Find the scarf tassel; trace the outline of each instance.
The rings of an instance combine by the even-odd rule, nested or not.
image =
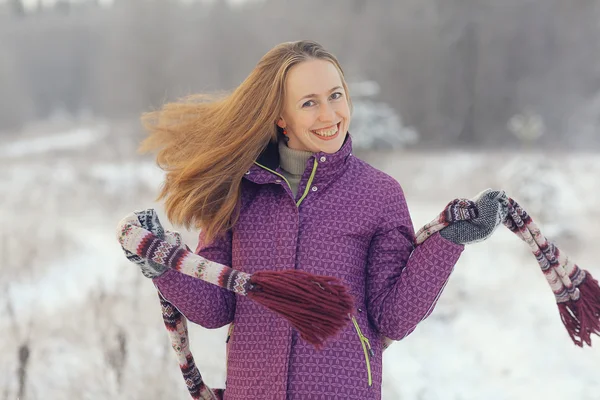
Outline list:
[[[338,333],[346,324],[352,311],[354,301],[344,285],[338,280],[332,277],[314,275],[303,271],[295,270],[287,270],[283,271],[261,271],[253,273],[250,281],[251,285],[247,295],[254,301],[264,306],[282,316],[290,322],[293,327],[297,329],[302,338],[317,348],[321,348],[324,341]]]
[[[600,287],[597,280],[593,278],[589,272],[584,270],[585,276],[579,286],[578,284],[579,298],[576,300],[569,300],[565,302],[558,303],[558,307],[561,318],[573,342],[578,346],[583,347],[584,343],[591,347],[591,333],[600,336]]]

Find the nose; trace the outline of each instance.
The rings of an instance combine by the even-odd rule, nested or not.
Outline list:
[[[330,122],[334,121],[335,117],[335,111],[333,107],[329,102],[326,102],[321,104],[319,111],[319,120],[323,122]]]

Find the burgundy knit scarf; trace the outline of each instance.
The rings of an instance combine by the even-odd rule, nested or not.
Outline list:
[[[508,214],[502,223],[528,244],[553,292],[558,305],[559,313],[570,337],[576,345],[583,347],[584,343],[591,346],[591,334],[600,335],[600,288],[597,282],[589,272],[581,269],[557,247],[546,239],[526,211],[513,199],[509,197]],[[151,259],[199,279],[207,280],[236,292],[234,287],[228,288],[222,276],[234,276],[236,271],[224,266],[216,265],[217,270],[222,271],[218,277],[208,278],[201,276],[203,269],[210,261],[193,254],[182,243],[178,233],[165,231],[163,238],[158,238],[151,232],[144,229],[143,221],[136,222],[135,217],[128,216],[120,223],[118,231],[119,241],[124,248],[142,258]],[[185,382],[193,399],[222,400],[224,389],[211,389],[204,382],[189,348],[187,320],[176,308],[159,294],[163,319],[178,359]],[[464,199],[455,199],[449,203],[437,217],[418,231],[415,240],[415,245],[420,245],[430,236],[456,221],[465,221],[479,216],[475,201]],[[165,254],[165,248],[180,250],[187,262],[181,262],[180,258]],[[243,281],[244,289],[238,293],[243,295],[248,288],[252,288],[250,277],[246,276]],[[331,293],[346,296],[345,292],[337,288]],[[274,292],[288,290],[289,286],[273,288]],[[306,335],[305,339],[318,344],[315,338]],[[384,338],[384,349],[393,341]],[[329,278],[325,279],[326,284],[336,284]],[[342,312],[349,306],[344,303]],[[174,263],[174,259],[180,260]]]

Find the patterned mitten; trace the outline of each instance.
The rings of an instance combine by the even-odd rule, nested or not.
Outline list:
[[[175,232],[165,231],[160,222],[156,213],[153,209],[149,209],[141,211],[134,211],[135,216],[143,228],[151,232],[157,237],[164,240],[173,245],[182,246],[182,241],[179,233]],[[142,274],[148,278],[156,278],[162,275],[168,268],[151,260],[145,259],[123,248],[124,251],[128,260],[138,265],[141,269]]]
[[[455,221],[440,231],[440,235],[446,239],[457,244],[469,244],[483,241],[489,237],[504,220],[508,213],[508,198],[505,192],[491,189],[486,189],[473,199],[477,208],[477,216],[471,219]]]

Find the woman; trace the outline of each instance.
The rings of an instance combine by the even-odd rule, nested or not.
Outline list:
[[[353,156],[350,134],[351,100],[343,72],[336,58],[313,41],[282,43],[266,53],[247,79],[229,95],[216,100],[202,95],[199,102],[171,103],[143,118],[151,136],[144,142],[143,150],[158,150],[158,164],[168,172],[160,198],[164,198],[166,211],[171,223],[201,228],[197,253],[211,260],[244,271],[299,269],[316,274],[338,277],[345,282],[356,301],[352,322],[320,351],[303,341],[285,320],[244,297],[171,270],[152,277],[162,295],[192,321],[210,329],[232,324],[228,341],[227,386],[224,396],[226,400],[251,399],[381,399],[383,337],[399,340],[409,334],[431,312],[466,243],[487,238],[499,223],[497,194],[480,198],[480,217],[467,224],[455,224],[434,235],[415,249],[413,226],[401,186],[394,179]]]

